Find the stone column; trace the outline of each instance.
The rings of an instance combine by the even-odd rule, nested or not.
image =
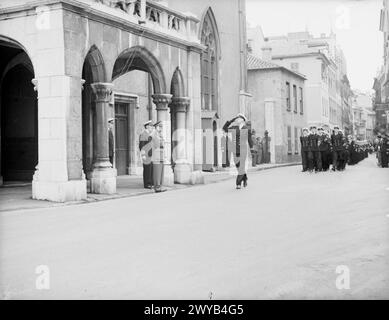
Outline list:
[[[174,177],[171,165],[171,125],[169,111],[169,107],[168,107],[170,103],[172,98],[172,94],[156,94],[152,96],[154,104],[156,105],[157,115],[157,121],[161,121],[163,124],[163,135],[165,140],[164,153],[165,151],[164,158],[165,156],[164,184],[166,186],[170,186],[174,184]]]
[[[96,143],[94,153],[93,170],[91,174],[91,192],[99,194],[112,194],[116,193],[116,178],[117,174],[116,170],[112,168],[112,165],[109,160],[108,128],[109,106],[111,99],[113,84],[109,83],[95,83],[91,85],[96,97],[95,104],[94,135],[94,139]]]
[[[186,184],[190,183],[191,179],[191,168],[190,164],[188,160],[187,149],[187,134],[186,115],[188,108],[190,104],[190,98],[184,97],[173,97],[171,105],[172,112],[176,113],[175,114],[176,120],[176,130],[173,134],[173,138],[175,142],[177,142],[176,146],[175,155],[176,155],[174,172],[174,179],[175,183]]]

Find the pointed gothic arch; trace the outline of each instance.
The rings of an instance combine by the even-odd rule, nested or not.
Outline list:
[[[177,67],[174,72],[172,78],[171,84],[171,88],[170,92],[173,96],[174,97],[184,97],[186,96],[186,92],[185,88],[184,79],[181,71],[179,67]]]
[[[84,68],[82,69],[88,68],[92,75],[92,78],[93,82],[106,82],[107,79],[104,60],[100,51],[97,47],[96,45],[92,45],[84,59]]]
[[[212,111],[218,112],[219,108],[219,63],[221,55],[219,34],[215,16],[211,7],[206,10],[201,23],[200,32],[200,39],[205,48],[201,55],[201,101],[202,109]]]

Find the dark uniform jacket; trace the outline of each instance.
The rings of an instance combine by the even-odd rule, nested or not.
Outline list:
[[[232,135],[230,143],[229,150],[234,153],[235,153],[236,156],[244,155],[248,150],[247,145],[247,142],[251,150],[252,147],[253,149],[253,143],[252,138],[251,131],[248,126],[244,125],[241,129],[237,126],[234,126],[230,127],[230,125],[234,122],[232,121],[227,121],[225,125],[223,126],[223,130],[226,132],[230,132]]]
[[[330,137],[326,134],[321,134],[323,135],[319,135],[319,151],[330,151],[331,147],[331,141]]]
[[[310,151],[310,143],[309,136],[300,136],[301,147],[302,151]]]
[[[343,135],[344,134],[339,133],[337,134],[332,134],[331,138],[332,146],[334,151],[344,151],[346,146],[346,141]]]
[[[317,134],[312,134],[312,133],[308,136],[309,138],[310,147],[311,151],[319,151],[319,140],[320,136]]]

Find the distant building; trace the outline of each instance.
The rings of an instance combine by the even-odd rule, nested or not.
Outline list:
[[[358,91],[354,91],[352,108],[353,112],[353,129],[355,137],[359,140],[374,140],[374,131],[376,124],[376,115],[372,108],[373,104],[372,96],[368,93]]]
[[[376,114],[376,122],[375,133],[386,131],[384,130],[389,130],[389,0],[383,0],[383,7],[380,14],[380,31],[383,32],[384,41],[383,52],[384,61],[382,66],[378,72],[374,80],[373,88],[375,93],[374,99],[374,103],[373,107]]]
[[[264,137],[264,132],[268,131],[271,138],[270,149],[272,163],[281,163],[298,161],[301,159],[300,152],[300,138],[302,130],[307,124],[305,109],[305,77],[298,72],[271,62],[271,48],[264,48],[263,59],[250,54],[248,56],[248,87],[253,96],[251,113],[252,127],[257,132],[257,136]]]
[[[308,124],[314,124],[330,129],[337,124],[347,131],[350,131],[350,121],[346,118],[351,114],[350,93],[349,83],[347,79],[347,70],[346,61],[343,53],[337,44],[335,34],[332,33],[328,36],[323,34],[319,37],[314,37],[308,32],[297,32],[290,33],[285,36],[269,37],[264,37],[264,46],[272,49],[272,61],[275,63],[302,74],[306,77],[305,88],[306,86],[306,113]],[[252,38],[254,33],[251,29],[249,34]],[[253,49],[257,46],[249,43],[249,50],[251,45]],[[260,31],[255,34],[260,36]],[[342,86],[347,88],[343,88],[343,97],[342,94]]]

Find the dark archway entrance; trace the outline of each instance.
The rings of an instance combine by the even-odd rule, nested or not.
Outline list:
[[[92,46],[87,55],[83,67],[82,78],[85,82],[83,86],[82,99],[82,133],[83,155],[83,169],[88,179],[93,169],[94,153],[94,147],[97,143],[97,138],[94,134],[95,112],[95,96],[92,89],[91,84],[99,82],[105,82],[106,79],[103,59],[101,54],[97,47]]]
[[[148,120],[157,121],[157,116],[152,107],[152,95],[166,92],[165,78],[158,60],[145,48],[140,46],[136,46],[125,50],[119,55],[115,62],[112,75],[112,79],[114,86],[114,105],[115,131],[115,165],[119,176],[135,174],[141,166],[139,152],[139,135],[143,128],[142,124]]]
[[[4,181],[31,181],[38,161],[38,117],[37,94],[31,81],[34,77],[34,71],[30,60],[24,50],[13,43],[4,41],[0,41],[0,55],[2,58],[0,63],[1,119],[1,174]]]

